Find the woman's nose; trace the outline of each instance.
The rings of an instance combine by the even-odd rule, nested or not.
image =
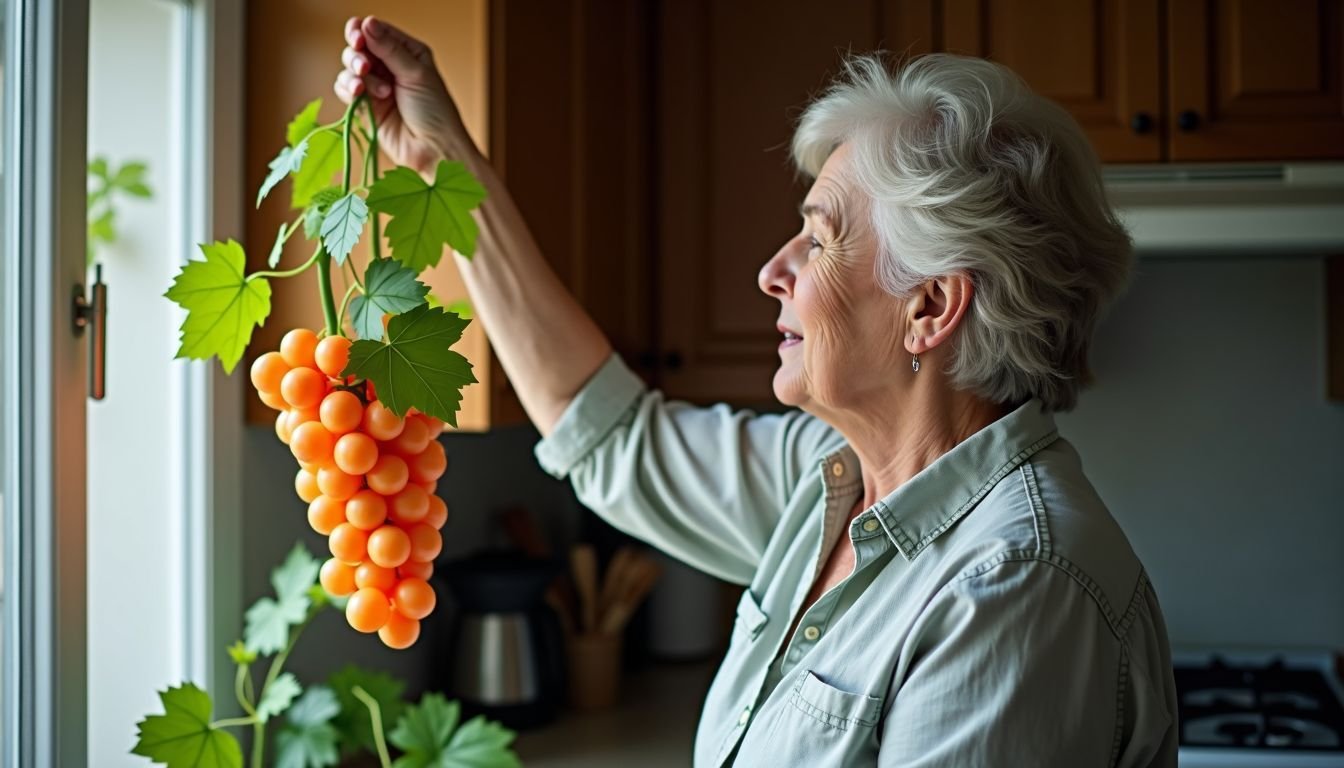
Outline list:
[[[768,295],[778,298],[791,297],[794,285],[794,271],[789,256],[790,248],[792,241],[783,246],[765,264],[758,273],[758,284],[761,290]]]

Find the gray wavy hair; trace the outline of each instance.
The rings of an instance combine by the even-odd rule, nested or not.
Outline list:
[[[982,59],[932,53],[912,60],[893,75],[875,55],[848,58],[841,76],[802,115],[791,146],[798,170],[814,178],[836,146],[849,142],[857,187],[871,197],[871,222],[880,244],[875,277],[889,293],[903,298],[929,279],[965,270],[976,290],[957,337],[948,371],[954,385],[1001,404],[1018,404],[1036,396],[1052,411],[1069,411],[1091,378],[1086,353],[1101,312],[1126,288],[1133,258],[1131,240],[1106,199],[1097,158],[1077,123],[1061,108],[1032,92],[1009,68]]]

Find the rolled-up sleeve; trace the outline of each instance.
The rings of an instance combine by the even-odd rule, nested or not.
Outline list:
[[[590,379],[571,402],[551,433],[536,446],[535,453],[543,468],[557,478],[569,478],[582,502],[616,527],[659,548],[697,568],[728,581],[745,584],[751,580],[770,537],[803,473],[814,466],[834,430],[799,410],[777,415],[762,415],[721,405],[705,408],[665,400],[660,392],[651,390],[613,354]]]

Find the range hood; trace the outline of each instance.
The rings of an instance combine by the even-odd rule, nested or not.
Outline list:
[[[1110,198],[1131,233],[1140,258],[1178,255],[1227,256],[1278,253],[1311,254],[1344,253],[1344,163],[1290,163],[1286,164],[1186,165],[1111,165],[1102,171]]]

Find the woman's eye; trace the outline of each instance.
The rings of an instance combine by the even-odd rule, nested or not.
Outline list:
[[[818,240],[814,237],[809,237],[809,246],[808,251],[810,252],[818,249],[822,247]]]

